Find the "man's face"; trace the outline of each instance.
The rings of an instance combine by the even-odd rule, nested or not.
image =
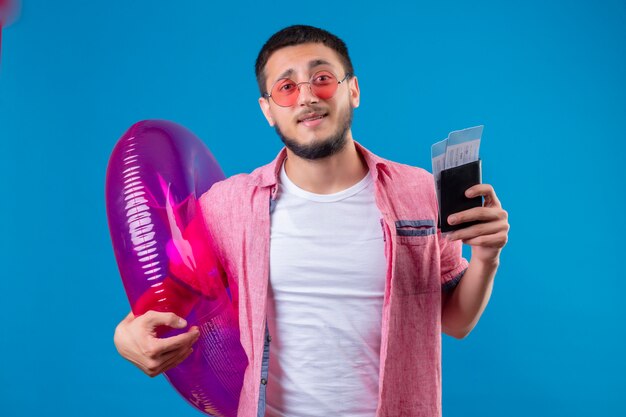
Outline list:
[[[350,128],[353,109],[359,106],[359,90],[356,76],[339,84],[333,98],[322,100],[313,94],[308,84],[302,84],[296,102],[290,107],[280,107],[270,98],[260,98],[259,103],[264,114],[270,125],[275,127],[277,132],[289,150],[301,157],[308,159],[317,159],[329,156],[341,150],[351,134]],[[296,83],[309,82],[312,76],[320,71],[330,71],[341,81],[346,74],[340,59],[336,52],[320,43],[309,43],[281,48],[271,55],[265,67],[266,89],[269,93],[277,81],[287,77]]]

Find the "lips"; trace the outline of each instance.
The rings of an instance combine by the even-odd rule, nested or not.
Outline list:
[[[320,119],[324,117],[323,115],[319,115],[321,116],[317,116],[305,118],[299,121],[304,122],[311,121]]]
[[[298,118],[298,123],[302,123],[304,126],[311,127],[318,126],[327,115],[328,117],[328,113],[314,112],[316,113],[307,113],[299,117]]]
[[[297,121],[299,123],[305,123],[305,124],[314,122],[323,118],[327,116],[327,114],[325,113],[308,113],[304,115],[299,117]]]

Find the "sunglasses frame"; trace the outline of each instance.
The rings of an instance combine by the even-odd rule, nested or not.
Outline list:
[[[293,104],[289,105],[281,105],[273,98],[273,94],[267,93],[267,92],[263,94],[263,97],[269,100],[271,97],[273,102],[277,105],[281,107],[291,107],[295,105],[298,97],[300,93],[301,85],[305,84],[309,84],[309,87],[311,94],[315,95],[312,88],[312,80],[319,74],[325,72],[330,73],[337,80],[337,88],[331,97],[327,98],[328,99],[333,98],[340,84],[341,84],[353,75],[347,72],[344,77],[340,81],[334,73],[328,70],[320,70],[311,77],[309,81],[297,83],[289,78],[282,78],[276,81],[273,85],[271,90],[280,82],[284,80],[289,80],[293,82],[297,88],[298,92],[296,96]]]

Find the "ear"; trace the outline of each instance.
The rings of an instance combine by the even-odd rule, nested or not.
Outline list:
[[[270,105],[268,101],[269,100],[264,97],[260,97],[258,100],[261,109],[265,117],[269,124],[272,128],[275,124],[275,123],[271,114],[270,107]]]
[[[360,93],[357,76],[353,76],[349,81],[350,101],[353,108],[357,108],[359,107],[360,99]]]

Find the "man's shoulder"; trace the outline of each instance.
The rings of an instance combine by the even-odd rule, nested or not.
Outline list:
[[[402,163],[394,161],[387,160],[387,163],[397,172],[402,175],[409,175],[427,178],[431,178],[432,174],[428,171],[423,168]]]
[[[200,198],[201,202],[212,201],[211,207],[234,204],[242,200],[249,200],[249,194],[254,192],[255,188],[260,185],[263,172],[271,168],[272,163],[256,168],[253,172],[236,174],[213,184]]]
[[[231,201],[238,198],[243,198],[250,186],[254,181],[250,174],[241,173],[243,174],[237,174],[217,182],[212,185],[210,189],[203,194],[200,198],[201,201],[206,200],[210,200],[216,202],[224,202]]]
[[[237,174],[221,181],[214,183],[209,190],[200,196],[199,201],[199,206],[206,222],[216,234],[224,228],[228,228],[228,225],[246,215],[245,211],[250,209],[249,199],[250,181],[250,174]],[[248,196],[248,202],[246,205],[246,196]]]
[[[239,194],[241,191],[249,186],[251,182],[251,174],[245,173],[240,173],[242,174],[237,174],[215,183],[209,190],[212,194],[223,196],[226,194]]]
[[[357,143],[357,147],[363,153],[371,170],[375,166],[377,168],[381,168],[391,177],[397,177],[400,179],[406,179],[411,178],[432,181],[432,175],[426,170],[422,168],[391,160],[380,156],[363,147],[361,144]]]
[[[402,183],[407,182],[423,184],[429,186],[433,185],[433,175],[425,169],[417,166],[414,166],[403,163],[382,158],[379,157],[379,161],[383,163],[384,169],[388,170],[387,174],[397,183]]]
[[[377,163],[379,179],[382,171],[382,178],[379,180],[385,193],[389,198],[395,208],[397,216],[407,216],[403,218],[418,218],[416,219],[436,218],[437,204],[437,200],[433,175],[423,168],[385,159],[379,158]]]

